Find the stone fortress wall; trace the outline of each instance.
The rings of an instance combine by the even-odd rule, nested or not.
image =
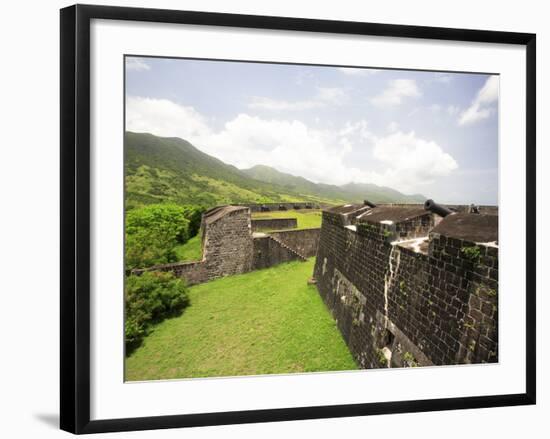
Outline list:
[[[272,211],[298,210],[303,209],[318,209],[326,206],[324,205],[313,202],[281,202],[277,203],[267,203],[243,204],[242,206],[250,208],[251,212],[259,212],[263,211],[267,212]]]
[[[455,212],[444,217],[425,210],[423,205],[381,205],[373,207],[366,204],[350,205],[324,209],[321,229],[289,230],[265,233],[252,231],[251,208],[246,206],[222,206],[211,209],[204,214],[201,225],[203,256],[201,261],[166,264],[147,268],[147,270],[171,271],[191,285],[222,277],[268,267],[284,262],[317,256],[313,276],[321,297],[337,322],[338,328],[360,367],[367,368],[498,362],[498,209],[493,206],[481,206],[473,214],[471,206],[449,206]]]
[[[317,252],[321,228],[310,228],[312,229],[290,230],[286,230],[271,232],[270,236],[282,243],[290,247],[304,257],[307,258],[317,255]]]
[[[256,219],[252,219],[252,230],[254,231],[269,230],[286,229],[297,228],[297,218],[258,218]]]
[[[314,276],[320,295],[333,315],[346,342],[360,367],[369,368],[494,362],[498,361],[498,219],[496,208],[486,208],[482,214],[467,213],[467,206],[458,206],[457,212],[442,218],[417,205],[388,205],[371,208],[365,205],[347,205],[324,210]]]
[[[169,271],[186,280],[188,285],[193,285],[229,275],[240,274],[294,260],[304,260],[316,254],[321,229],[285,230],[266,233],[254,232],[252,226],[251,209],[245,206],[234,206],[230,205],[212,208],[203,214],[201,227],[203,256],[201,261],[164,264],[133,271],[136,275],[146,270]],[[295,221],[275,224],[271,223],[276,228],[288,226],[296,227],[296,219]]]

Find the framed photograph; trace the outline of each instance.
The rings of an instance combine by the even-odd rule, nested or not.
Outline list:
[[[61,9],[61,428],[73,434],[535,404],[535,34],[197,12],[79,5]]]

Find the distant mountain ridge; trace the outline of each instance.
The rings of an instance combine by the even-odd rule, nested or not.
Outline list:
[[[276,184],[283,187],[288,190],[299,193],[353,202],[360,202],[365,199],[377,203],[423,203],[426,199],[422,194],[406,195],[396,190],[390,188],[368,183],[350,183],[339,186],[312,182],[304,178],[281,172],[271,167],[263,165],[257,165],[251,168],[241,170],[247,175],[257,180],[270,183]]]
[[[165,138],[146,133],[125,132],[125,201],[126,209],[159,202],[173,202],[181,204],[195,204],[207,207],[223,204],[307,201],[331,204],[340,204],[346,202],[360,202],[365,198],[375,202],[419,202],[424,200],[416,196],[408,196],[392,189],[370,185],[353,184],[344,186],[337,186],[314,183],[304,178],[283,173],[266,166],[258,166],[245,170],[241,170],[199,150],[190,143],[180,138]]]

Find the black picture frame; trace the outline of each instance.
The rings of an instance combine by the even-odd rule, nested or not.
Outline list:
[[[61,9],[60,31],[61,139],[61,226],[60,348],[60,428],[76,434],[167,428],[341,417],[536,404],[535,304],[536,262],[536,34],[353,22],[296,18],[102,6],[76,5]],[[188,414],[120,419],[90,420],[90,142],[90,23],[92,19],[118,20],[299,31],[457,41],[512,44],[526,46],[526,203],[526,349],[526,393],[487,396],[306,407],[215,413]]]

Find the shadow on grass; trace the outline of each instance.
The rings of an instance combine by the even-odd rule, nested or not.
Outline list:
[[[137,340],[130,342],[126,342],[125,347],[125,354],[126,358],[130,357],[134,353],[136,349],[140,347],[143,343],[144,338],[151,334],[154,330],[156,325],[166,320],[174,318],[180,317],[191,304],[189,301],[184,308],[176,310],[171,311],[151,320],[147,327],[144,335]]]

